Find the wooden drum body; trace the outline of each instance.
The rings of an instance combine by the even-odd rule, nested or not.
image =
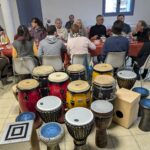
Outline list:
[[[68,109],[76,107],[85,107],[89,108],[91,103],[91,99],[90,84],[89,86],[88,82],[80,80],[76,80],[78,81],[74,81],[72,82],[68,85],[67,96],[66,100],[67,106]]]
[[[125,69],[121,70],[120,69],[117,73],[117,78],[118,86],[121,88],[131,89],[134,85],[136,81],[137,77],[136,73],[133,72],[133,71]]]
[[[96,129],[96,134],[95,141],[97,146],[101,148],[104,148],[107,144],[107,134],[106,130],[110,125],[112,121],[113,111],[113,106],[110,102],[101,100],[98,100],[94,102],[91,105],[91,109],[93,112],[95,117]]]
[[[84,66],[80,64],[74,64],[70,65],[67,69],[67,71],[69,75],[71,81],[80,80],[86,80],[85,70],[86,70]]]
[[[93,69],[93,74],[92,76],[93,82],[95,78],[100,75],[108,75],[113,76],[113,67],[109,64],[98,64],[96,65],[95,65]]]

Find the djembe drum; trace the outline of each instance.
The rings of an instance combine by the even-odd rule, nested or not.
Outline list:
[[[88,107],[86,108],[90,107],[91,102],[91,98],[90,85],[89,86],[88,82],[81,80],[76,80],[78,81],[73,81],[68,84],[67,96],[66,97],[67,108],[69,109],[75,107]]]
[[[86,70],[84,66],[80,64],[74,64],[70,65],[67,69],[67,71],[69,75],[71,81],[80,80],[86,80],[85,71]]]
[[[127,69],[122,69],[118,71],[117,74],[117,78],[118,86],[121,88],[131,89],[134,85],[136,81],[137,77],[136,73],[131,70]]]
[[[41,98],[37,103],[36,107],[37,111],[44,122],[58,122],[59,117],[60,119],[62,107],[62,103],[61,99],[55,96],[46,96],[48,97]]]
[[[65,120],[67,128],[71,136],[74,138],[75,150],[87,150],[88,148],[86,144],[86,140],[90,133],[92,129],[94,122],[94,116],[93,114],[89,109],[81,107],[77,107],[77,108],[70,109],[66,114],[65,116]]]
[[[39,90],[39,82],[34,79],[28,79],[20,81],[17,85],[18,95],[18,101],[20,106],[21,112],[34,112],[36,115],[36,127],[38,128],[41,124],[42,123],[40,118],[36,112],[36,105],[40,98],[41,98]]]
[[[116,84],[115,80],[112,76],[106,75],[100,75],[96,77],[93,82],[93,101],[96,100],[106,100],[110,101],[114,100],[116,96],[115,91],[116,93]]]
[[[48,76],[52,73],[54,72],[54,68],[51,66],[46,66],[42,65],[44,66],[39,66],[34,68],[33,71],[32,76],[33,74],[33,78],[39,81],[40,85],[40,89],[42,97],[47,96],[48,96],[49,91],[48,86]]]
[[[141,114],[142,114],[140,123],[139,124],[139,128],[143,131],[147,132],[150,131],[150,99],[142,99],[140,102]]]
[[[49,123],[47,123],[43,125],[39,131],[39,137],[41,141],[47,145],[47,150],[60,150],[59,144],[63,138],[64,136],[64,129],[60,124],[53,122]]]
[[[94,81],[95,78],[100,75],[109,75],[113,76],[113,69],[112,65],[108,64],[98,64],[94,66],[93,71],[92,80]]]
[[[110,125],[112,121],[113,111],[113,106],[110,102],[102,100],[98,100],[94,102],[91,105],[91,109],[94,114],[95,118],[96,128],[96,138],[95,136],[96,145],[101,148],[104,148],[107,144],[107,134],[106,130]]]

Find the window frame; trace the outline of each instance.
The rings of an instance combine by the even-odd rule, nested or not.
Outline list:
[[[102,3],[102,12],[103,16],[116,16],[120,14],[123,14],[127,16],[132,16],[134,14],[135,0],[132,0],[131,5],[131,11],[129,12],[120,12],[120,7],[118,6],[120,6],[119,2],[118,2],[117,3],[117,8],[115,13],[106,13],[105,9],[106,1],[107,0],[103,0]],[[120,1],[118,0],[116,1]]]

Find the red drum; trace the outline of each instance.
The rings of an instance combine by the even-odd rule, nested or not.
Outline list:
[[[20,81],[17,86],[18,92],[18,101],[20,106],[21,112],[32,112],[36,113],[36,106],[37,103],[40,98],[41,98],[39,90],[39,82],[33,79],[25,79],[27,80]],[[36,117],[36,119],[38,123],[36,127],[39,127],[41,124],[40,119],[37,114],[36,115],[37,119]]]
[[[51,74],[50,74],[48,78],[49,82],[49,91],[50,89],[49,95],[55,96],[59,97],[62,101],[64,105],[65,109],[66,107],[66,96],[67,88],[69,81],[69,77],[66,73],[62,72],[56,72]]]

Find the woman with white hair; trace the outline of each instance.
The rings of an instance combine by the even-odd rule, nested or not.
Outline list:
[[[75,22],[76,26],[77,24],[79,28],[79,34],[82,36],[88,37],[88,34],[86,29],[81,19],[77,19]]]
[[[67,42],[68,38],[68,33],[66,29],[66,27],[65,29],[62,25],[62,20],[59,18],[58,17],[55,21],[55,26],[57,30],[58,38],[60,38],[62,41]]]

